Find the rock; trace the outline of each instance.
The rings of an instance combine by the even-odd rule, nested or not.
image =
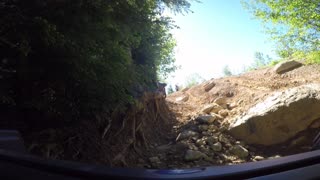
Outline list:
[[[223,109],[221,106],[215,103],[211,103],[211,104],[205,106],[201,111],[202,112],[206,114],[208,114],[212,112],[212,113],[216,113],[220,111],[222,109]]]
[[[206,140],[209,145],[211,145],[217,142],[218,142],[218,137],[216,136],[211,136],[206,139]]]
[[[201,132],[203,131],[207,131],[209,128],[209,126],[207,125],[199,125],[198,127]]]
[[[221,110],[217,113],[223,117],[227,117],[229,114],[228,110],[224,109]]]
[[[190,96],[184,95],[183,96],[177,97],[175,101],[178,102],[184,102],[188,101],[189,97]]]
[[[224,132],[228,130],[229,129],[225,126],[221,126],[219,129],[220,132]]]
[[[274,159],[282,157],[279,155],[274,155],[276,156],[269,157],[268,159]]]
[[[230,111],[230,115],[232,115],[232,116],[237,114],[238,113],[237,110],[234,109]]]
[[[259,161],[266,159],[264,157],[260,156],[256,156],[252,159],[254,160]]]
[[[206,141],[202,139],[198,139],[196,142],[196,145],[201,146],[206,144]]]
[[[198,151],[199,148],[194,144],[192,143],[190,143],[188,144],[189,148],[188,146],[189,150],[193,150]]]
[[[199,149],[202,153],[209,154],[211,153],[209,147],[204,145],[201,145],[199,148]]]
[[[237,160],[237,157],[233,156],[229,156],[225,154],[221,153],[220,155],[219,153],[219,157],[226,163],[227,162],[232,163],[230,165],[234,164],[233,161]]]
[[[224,142],[222,143],[229,144],[230,143],[228,138],[227,138],[222,134],[220,134],[219,138],[219,142]]]
[[[198,137],[192,137],[191,139],[194,141],[198,140]]]
[[[228,103],[227,105],[227,109],[231,110],[237,107],[238,105],[235,103]]]
[[[204,155],[203,159],[206,161],[211,162],[213,162],[213,158],[208,156],[205,154]],[[208,165],[207,164],[207,166],[208,166]]]
[[[232,147],[230,151],[232,153],[240,158],[244,158],[248,156],[249,155],[249,151],[247,149],[240,145],[236,145]]]
[[[274,67],[274,71],[278,74],[280,74],[290,71],[299,67],[303,65],[302,63],[292,60],[288,61],[287,61],[279,63]]]
[[[227,103],[227,99],[224,97],[219,97],[215,99],[214,102],[215,103],[223,107],[224,105],[225,107]]]
[[[241,141],[236,141],[235,144],[238,145],[245,146],[245,143]]]
[[[208,127],[209,130],[214,131],[218,129],[218,127],[212,124],[211,123]]]
[[[203,131],[202,134],[204,136],[209,136],[211,134],[207,131]]]
[[[320,117],[320,84],[309,84],[289,89],[285,91],[275,93],[262,102],[257,104],[248,111],[247,115],[235,120],[233,124],[230,125],[229,129],[229,133],[235,137],[244,141],[248,144],[273,145],[283,143],[294,137],[300,132],[308,129],[313,122],[317,121]]]
[[[222,150],[222,144],[219,142],[215,143],[211,145],[212,150],[217,152]]]
[[[203,116],[198,116],[195,120],[200,123],[211,124],[216,120],[216,117],[211,115],[201,115]]]
[[[212,81],[213,82],[210,82],[204,85],[203,87],[206,92],[210,91],[216,84]]]
[[[206,156],[205,154],[198,151],[192,150],[187,150],[187,152],[185,154],[184,159],[187,161],[192,161],[199,160],[205,157]]]
[[[161,160],[157,157],[150,157],[149,160],[151,163],[159,163],[160,161]]]
[[[227,98],[225,97],[217,97],[213,102],[221,106],[222,108],[227,109],[228,107]]]
[[[176,141],[185,140],[183,139],[188,139],[189,137],[193,137],[198,136],[198,133],[190,130],[185,130],[187,131],[184,131],[177,136]]]
[[[210,113],[211,116],[215,116],[217,120],[221,120],[224,119],[221,115],[214,113]]]
[[[230,143],[226,143],[224,146],[228,148],[232,147],[232,144]]]

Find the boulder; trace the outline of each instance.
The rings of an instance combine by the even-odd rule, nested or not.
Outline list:
[[[221,106],[216,103],[212,103],[210,104],[205,106],[201,111],[203,113],[208,114],[212,112],[213,113],[217,113],[222,109],[223,109]]]
[[[236,145],[232,147],[230,151],[231,153],[239,157],[240,158],[244,158],[248,156],[249,154],[248,150],[242,146],[240,145]]]
[[[229,140],[225,135],[221,134],[219,136],[219,142],[224,142],[222,143],[228,144],[231,142]]]
[[[203,86],[203,87],[206,92],[210,91],[216,84],[214,82],[210,82],[208,83]]]
[[[199,131],[203,132],[201,131],[206,131],[210,128],[209,127],[208,125],[199,125],[198,127]]]
[[[218,129],[218,127],[212,124],[208,126],[208,128],[209,130],[214,131]]]
[[[215,99],[214,102],[215,103],[219,105],[224,108],[227,108],[227,98],[225,97],[219,97]]]
[[[198,136],[198,133],[190,130],[185,130],[187,131],[184,131],[180,133],[179,134],[176,139],[176,141],[184,140],[185,139],[189,139],[187,138]]]
[[[283,143],[294,137],[300,132],[309,128],[311,124],[320,118],[320,84],[308,84],[292,88],[285,91],[275,93],[262,102],[251,108],[246,115],[235,120],[233,124],[230,125],[229,129],[229,133],[235,137],[244,141],[249,144],[272,145]]]
[[[222,150],[222,144],[219,142],[215,143],[211,145],[212,150],[217,152]]]
[[[238,105],[237,104],[233,102],[234,103],[229,103],[227,104],[227,108],[231,110],[237,107]]]
[[[218,142],[218,136],[211,136],[207,138],[206,141],[209,145],[213,145],[214,143]]]
[[[187,161],[193,161],[202,159],[206,157],[207,156],[203,153],[199,151],[192,150],[188,150],[185,154],[184,160],[185,159]]]
[[[253,159],[253,160],[258,161],[264,160],[265,158],[261,156],[255,156]]]
[[[201,146],[205,145],[206,143],[207,142],[203,139],[199,139],[196,141],[196,145]]]
[[[207,124],[211,124],[217,119],[216,116],[208,115],[201,115],[203,116],[198,116],[195,120],[200,123]]]
[[[299,67],[303,65],[302,63],[292,60],[288,61],[285,61],[278,64],[274,67],[274,71],[278,74],[282,74],[286,72],[290,71]]]
[[[178,97],[175,99],[177,103],[178,102],[184,102],[188,101],[189,97],[190,96],[184,95],[179,97]]]
[[[227,117],[229,115],[229,111],[225,109],[223,109],[219,111],[218,114],[223,117]]]

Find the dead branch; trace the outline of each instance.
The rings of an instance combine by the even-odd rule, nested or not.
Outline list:
[[[108,118],[108,124],[104,130],[102,136],[102,140],[104,138],[106,134],[109,130],[111,126],[112,122],[112,119],[110,118]]]

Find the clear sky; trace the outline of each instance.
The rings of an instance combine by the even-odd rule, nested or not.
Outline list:
[[[229,65],[231,72],[238,73],[243,70],[244,65],[250,65],[253,61],[254,52],[259,51],[274,58],[273,47],[272,42],[268,42],[268,36],[263,33],[263,27],[259,21],[252,18],[251,14],[243,8],[239,0],[201,0],[201,3],[192,3],[191,10],[195,13],[190,13],[183,15],[170,15],[180,28],[171,31],[177,41],[176,56],[176,64],[182,67],[173,74],[175,77],[167,79],[170,84],[183,84],[187,76],[194,73],[198,73],[205,79],[217,78],[222,76],[222,70],[225,65]]]

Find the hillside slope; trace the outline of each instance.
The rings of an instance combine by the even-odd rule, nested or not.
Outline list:
[[[155,144],[147,163],[142,167],[157,168],[170,168],[193,167],[203,166],[241,163],[251,161],[255,161],[288,155],[311,150],[312,139],[318,131],[317,128],[307,132],[303,132],[296,137],[285,143],[268,147],[264,146],[246,144],[235,137],[230,136],[226,129],[238,118],[245,115],[251,107],[263,101],[275,92],[284,91],[288,89],[306,84],[315,83],[320,83],[320,65],[307,65],[280,75],[274,72],[273,68],[266,68],[245,73],[238,76],[233,76],[210,80],[201,84],[171,94],[166,98],[170,111],[174,114],[176,125],[173,127],[176,133],[175,137],[171,137],[167,144]],[[217,120],[212,123],[202,123],[209,120],[201,117],[209,114],[204,112],[214,103],[220,104],[223,108],[218,110],[212,114],[217,114]]]

